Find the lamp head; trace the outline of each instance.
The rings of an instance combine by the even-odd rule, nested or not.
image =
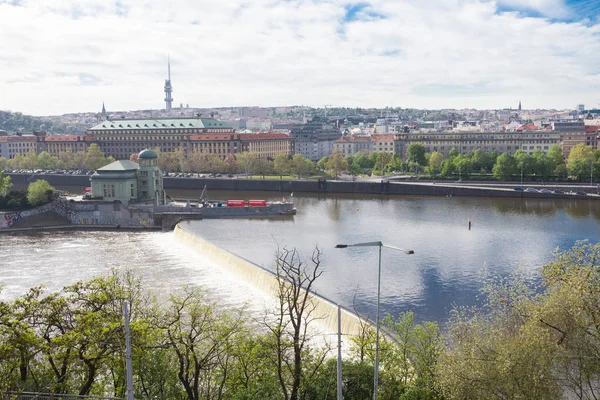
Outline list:
[[[338,244],[334,247],[337,248],[346,248],[349,246],[345,244]]]
[[[405,253],[409,255],[415,254],[414,253],[414,251],[412,250],[407,250]]]

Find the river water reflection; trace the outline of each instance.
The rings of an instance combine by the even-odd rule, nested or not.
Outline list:
[[[521,266],[535,279],[537,267],[550,260],[555,249],[567,249],[579,240],[600,241],[600,202],[588,201],[495,199],[471,198],[359,196],[352,195],[325,196],[296,194],[297,215],[292,219],[241,219],[190,221],[185,227],[223,248],[271,269],[277,246],[297,247],[303,255],[308,255],[316,244],[324,251],[324,273],[317,284],[319,293],[345,306],[373,316],[375,309],[377,281],[377,248],[334,249],[336,244],[382,240],[391,245],[412,249],[416,254],[409,256],[384,248],[382,270],[382,310],[388,312],[414,311],[420,320],[446,321],[453,305],[475,305],[481,286],[481,273],[484,268],[502,275],[509,274]],[[231,300],[243,287],[228,284],[233,278],[219,273],[187,249],[177,246],[171,233],[122,234],[92,233],[80,234],[47,234],[22,237],[0,237],[0,281],[6,286],[0,297],[14,297],[30,286],[45,283],[56,289],[77,279],[86,279],[96,274],[105,273],[112,267],[129,266],[138,271],[153,289],[166,291],[186,282],[211,287],[214,296],[225,291]],[[210,199],[281,199],[281,194],[253,192],[210,192]],[[172,198],[192,198],[198,196],[198,192],[170,191]],[[469,219],[474,223],[470,232],[466,227]]]
[[[240,255],[266,267],[273,267],[273,254],[278,246],[295,246],[306,256],[316,244],[324,251],[325,272],[316,286],[319,292],[334,301],[372,316],[376,306],[377,270],[377,248],[351,248],[340,250],[334,248],[337,243],[354,243],[380,240],[388,244],[414,250],[416,254],[409,256],[384,248],[382,260],[382,311],[394,313],[411,310],[421,319],[445,321],[452,306],[476,304],[481,284],[482,269],[503,275],[509,274],[521,266],[535,278],[537,267],[552,259],[554,249],[567,249],[580,240],[600,241],[600,202],[583,201],[424,197],[380,197],[347,195],[330,197],[301,195],[294,198],[299,212],[293,220],[206,220],[189,222],[187,226],[199,235],[232,252]],[[235,198],[281,198],[270,193],[235,193]],[[211,193],[211,198],[220,199],[232,198],[231,193]],[[472,222],[472,230],[467,229],[469,218]]]

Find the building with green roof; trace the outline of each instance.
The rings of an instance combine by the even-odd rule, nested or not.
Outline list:
[[[128,159],[132,154],[136,154],[145,149],[156,148],[163,152],[171,152],[180,148],[187,152],[190,146],[189,142],[190,136],[202,134],[232,134],[236,132],[227,122],[209,117],[199,117],[195,118],[183,117],[181,118],[155,119],[107,119],[88,129],[85,133],[93,138],[107,155],[119,159]]]
[[[153,150],[145,149],[138,154],[138,163],[127,160],[116,161],[97,170],[90,178],[93,198],[111,201],[119,201],[123,204],[140,203],[149,203],[155,205],[165,204],[165,195],[163,187],[163,177],[158,165],[158,155]]]

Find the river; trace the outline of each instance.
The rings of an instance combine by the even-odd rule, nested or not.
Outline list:
[[[377,248],[357,248],[335,249],[335,245],[380,240],[389,245],[415,250],[413,256],[384,248],[382,258],[381,303],[382,311],[396,314],[403,311],[414,311],[420,320],[447,321],[451,307],[477,304],[484,269],[506,277],[521,267],[535,281],[538,267],[551,260],[555,249],[567,249],[580,240],[600,241],[600,202],[584,200],[534,200],[443,197],[396,197],[347,195],[327,196],[304,194],[293,197],[299,212],[293,219],[241,219],[193,221],[185,223],[187,229],[223,248],[271,269],[277,247],[297,247],[302,255],[308,256],[317,244],[323,251],[323,274],[315,285],[320,294],[347,307],[374,316],[377,288]],[[32,285],[45,284],[53,290],[79,279],[85,279],[108,272],[112,268],[131,268],[143,279],[149,289],[165,294],[184,284],[200,284],[214,297],[232,305],[247,303],[256,311],[261,307],[258,295],[188,248],[177,242],[171,233],[120,233],[89,232],[85,233],[49,233],[21,236],[4,236],[0,245],[0,280],[4,286],[0,298],[13,298]],[[282,199],[277,193],[243,192],[210,192],[210,199]],[[168,192],[173,198],[194,198],[198,192]],[[471,230],[467,229],[469,218],[472,222]]]

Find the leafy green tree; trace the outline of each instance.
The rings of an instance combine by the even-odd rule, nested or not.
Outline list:
[[[384,176],[388,165],[392,160],[392,155],[386,152],[379,152],[376,158],[375,169],[379,171]]]
[[[24,156],[20,154],[16,154],[10,161],[13,169],[21,169],[26,168],[25,165],[25,158]]]
[[[444,158],[442,153],[435,151],[429,156],[428,165],[428,171],[430,175],[430,176],[434,176],[438,171],[441,171],[442,165]]]
[[[556,167],[552,160],[544,153],[539,149],[535,149],[531,156],[533,163],[533,171],[535,175],[541,177],[545,180],[551,177]]]
[[[40,169],[47,170],[53,170],[57,168],[58,162],[58,157],[54,156],[51,156],[48,152],[44,151],[37,156],[37,163],[36,167]]]
[[[265,158],[257,158],[255,162],[256,169],[256,173],[262,175],[264,179],[265,175],[270,175],[274,174],[274,169],[273,162]]]
[[[258,156],[254,153],[247,152],[244,152],[236,154],[236,160],[242,172],[246,174],[252,174],[256,172],[257,168],[257,162]]]
[[[454,170],[459,172],[459,176],[460,176],[467,179],[470,174],[472,166],[470,159],[465,156],[461,154],[452,159],[452,163],[455,165]]]
[[[342,156],[340,151],[337,148],[331,155],[328,160],[326,164],[326,168],[331,174],[334,178],[338,177],[340,173],[347,171],[348,165],[346,161]]]
[[[398,154],[396,153],[395,152],[390,163],[390,167],[392,171],[396,172],[404,170],[404,164],[402,160]]]
[[[410,162],[416,163],[420,165],[426,165],[427,161],[425,156],[426,152],[426,147],[422,143],[418,142],[413,142],[408,146],[407,153],[407,161]]]
[[[444,177],[448,177],[456,173],[457,172],[455,163],[454,163],[452,157],[447,159],[442,162],[441,175]]]
[[[23,160],[23,167],[32,170],[37,168],[37,157],[38,157],[35,151],[34,150],[30,150],[25,156]]]
[[[274,169],[277,174],[282,175],[286,175],[290,173],[292,169],[292,162],[288,156],[284,154],[279,154],[275,157],[274,162]]]
[[[572,148],[569,154],[567,165],[568,170],[570,175],[574,176],[577,180],[581,181],[590,178],[593,172],[594,164],[596,160],[595,152],[591,146],[587,146],[583,144],[578,144]]]
[[[73,169],[81,169],[86,168],[86,159],[87,153],[82,151],[78,151],[73,154]]]
[[[355,163],[362,169],[374,168],[374,163],[371,163],[371,160],[365,153],[361,152],[357,154],[354,157],[353,163]]]
[[[453,148],[449,151],[448,156],[448,158],[452,159],[458,156],[459,154],[459,152],[455,149],[457,148]]]
[[[107,164],[106,163],[106,158],[104,153],[96,143],[92,143],[89,147],[85,156],[84,165],[86,169],[91,170],[96,170]]]
[[[515,159],[511,154],[504,153],[498,157],[496,163],[493,168],[492,172],[494,176],[498,179],[506,180],[510,179],[519,172],[519,168]]]
[[[8,191],[13,185],[11,182],[11,177],[9,176],[4,175],[3,171],[0,171],[0,195],[4,196],[6,195]]]
[[[531,176],[534,172],[535,164],[535,160],[528,154],[524,150],[518,149],[513,156],[515,160],[519,174],[522,172],[523,176]]]
[[[308,174],[309,170],[309,167],[305,158],[302,154],[297,154],[293,156],[291,165],[291,169],[292,171],[296,176],[301,177]]]
[[[478,149],[472,152],[471,158],[472,168],[477,171],[483,170],[487,172],[491,171],[493,167],[494,163],[492,160],[492,156],[491,154],[480,149]]]
[[[565,163],[563,154],[562,149],[559,145],[553,145],[548,152],[547,155],[556,167],[560,165]]]
[[[47,181],[43,180],[36,180],[38,181],[32,182],[28,185],[27,194],[27,199],[32,206],[37,206],[51,201],[55,188],[50,185]]]
[[[328,157],[323,157],[317,162],[317,166],[321,171],[325,171],[326,170],[326,166],[328,161]]]
[[[448,398],[536,398],[553,399],[568,398],[591,399],[597,397],[600,368],[597,360],[600,349],[600,340],[596,328],[600,313],[599,308],[591,305],[600,303],[600,244],[592,245],[581,241],[571,250],[555,254],[555,259],[541,268],[542,287],[535,291],[529,282],[529,277],[520,272],[510,279],[490,279],[483,290],[488,300],[483,308],[456,309],[449,325],[449,345],[440,358],[437,370],[438,385]]]
[[[360,175],[362,171],[362,168],[355,162],[348,166],[348,171],[351,175],[356,176]]]

